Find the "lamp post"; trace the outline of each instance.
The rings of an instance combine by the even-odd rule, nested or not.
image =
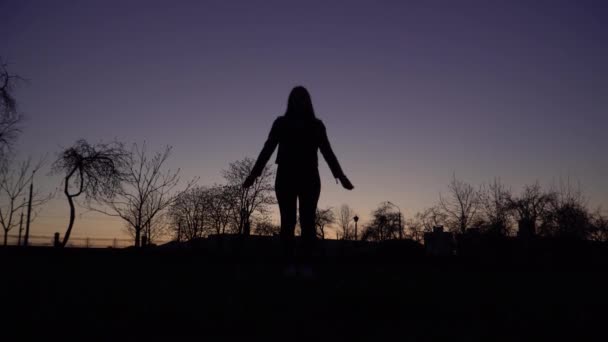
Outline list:
[[[18,237],[18,241],[17,245],[20,246],[21,246],[22,235],[23,227],[23,215],[24,217],[23,209],[20,216],[19,231]]]
[[[354,239],[356,242],[357,238],[357,223],[359,219],[359,218],[356,214],[353,218],[353,219],[355,223]]]
[[[29,241],[30,226],[31,220],[32,201],[33,193],[33,185],[34,175],[35,171],[33,171],[32,174],[29,192],[29,199],[27,209],[27,216],[25,232],[24,241],[23,245],[28,247]]]
[[[401,215],[401,211],[400,207],[396,205],[390,201],[387,201],[388,204],[393,206],[397,208],[398,210],[398,214],[399,214],[398,218],[399,232],[399,240],[403,239],[402,238],[402,228]]]

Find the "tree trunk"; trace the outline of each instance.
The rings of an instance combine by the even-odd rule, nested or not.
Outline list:
[[[60,247],[64,247],[67,245],[75,219],[75,207],[74,202],[72,198],[78,195],[82,192],[82,184],[83,180],[81,178],[81,185],[80,192],[74,195],[70,195],[69,190],[69,182],[71,177],[78,169],[78,167],[74,167],[66,176],[64,180],[64,193],[68,200],[70,208],[70,217],[68,227],[66,233]],[[29,234],[29,230],[26,230],[26,242],[27,240],[27,235]],[[28,226],[29,224],[29,216],[28,218]]]
[[[3,245],[6,246],[7,246],[7,239],[8,231],[6,230],[4,230],[4,240]]]
[[[75,219],[75,206],[72,197],[66,192],[66,194],[70,208],[70,215],[68,227],[65,234],[62,242],[61,247],[65,247],[67,245]]]
[[[141,227],[135,227],[135,247],[140,247],[141,233]]]

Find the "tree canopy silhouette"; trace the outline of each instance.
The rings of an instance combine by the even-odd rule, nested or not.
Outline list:
[[[30,185],[36,171],[40,169],[43,165],[42,161],[33,164],[30,158],[15,165],[11,162],[0,173],[0,225],[4,232],[3,244],[7,245],[8,232],[17,227],[22,225],[23,213],[27,207],[27,203],[25,199],[27,193],[27,189]],[[39,207],[51,199],[52,194],[41,196],[40,191],[33,191],[31,206],[32,208]],[[18,222],[17,218],[20,211],[22,213],[21,218]],[[30,217],[30,222],[34,219]]]
[[[365,241],[381,241],[393,239],[398,239],[401,228],[401,222],[400,213],[395,211],[395,207],[389,203],[391,202],[382,202],[372,213],[372,220],[364,227],[361,239]]]
[[[232,215],[236,230],[240,234],[250,234],[245,228],[255,213],[263,215],[267,214],[270,210],[269,206],[277,203],[274,194],[273,196],[274,188],[273,180],[275,173],[275,169],[271,166],[263,166],[260,171],[259,176],[252,181],[251,186],[247,187],[242,186],[254,168],[255,162],[252,158],[246,158],[230,163],[229,167],[222,172],[231,193],[232,200],[235,205],[232,208]]]
[[[14,96],[14,92],[16,84],[24,79],[18,75],[9,72],[7,63],[3,62],[2,58],[0,58],[0,161],[2,164],[6,163],[6,155],[20,132],[19,124],[22,120],[22,117],[19,112],[17,102]]]
[[[456,178],[455,173],[451,181],[448,186],[448,192],[447,196],[440,195],[439,206],[446,216],[446,221],[452,229],[461,233],[465,233],[466,229],[472,224],[478,220],[480,208],[480,201],[479,192],[471,185],[463,181]]]
[[[61,243],[62,248],[67,245],[75,220],[75,198],[83,194],[86,200],[97,200],[113,198],[121,186],[121,182],[125,179],[125,170],[128,154],[120,142],[91,144],[81,138],[72,146],[63,151],[53,165],[53,172],[64,174],[64,187],[63,191],[70,207],[70,214],[68,227]]]
[[[166,145],[161,152],[156,152],[149,157],[145,143],[141,146],[134,144],[131,151],[124,157],[125,168],[120,187],[116,188],[112,196],[102,196],[99,201],[103,204],[103,208],[91,208],[107,215],[119,217],[127,223],[127,229],[134,238],[135,247],[140,247],[142,230],[147,232],[148,242],[152,237],[153,233],[162,227],[157,220],[161,215],[175,200],[176,196],[173,192],[180,180],[179,174],[180,170],[164,169],[165,164],[171,153],[172,148]],[[186,190],[192,186],[193,180],[186,185]]]

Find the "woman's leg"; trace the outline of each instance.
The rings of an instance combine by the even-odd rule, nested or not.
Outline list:
[[[293,259],[294,249],[294,234],[297,217],[297,197],[296,186],[287,173],[279,167],[276,178],[275,185],[275,191],[279,207],[281,224],[280,237],[283,253],[283,257],[289,260]]]
[[[308,175],[302,179],[300,184],[299,199],[300,225],[301,223],[303,253],[305,257],[310,257],[313,249],[316,238],[316,229],[315,222],[317,205],[320,195],[321,185],[318,170],[314,170]]]

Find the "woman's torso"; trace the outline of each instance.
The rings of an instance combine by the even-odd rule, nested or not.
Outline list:
[[[277,118],[278,138],[278,151],[276,161],[282,168],[289,168],[293,167],[306,169],[318,167],[318,159],[317,152],[319,148],[320,136],[323,125],[321,121],[315,118],[305,119],[297,119],[284,116]]]

